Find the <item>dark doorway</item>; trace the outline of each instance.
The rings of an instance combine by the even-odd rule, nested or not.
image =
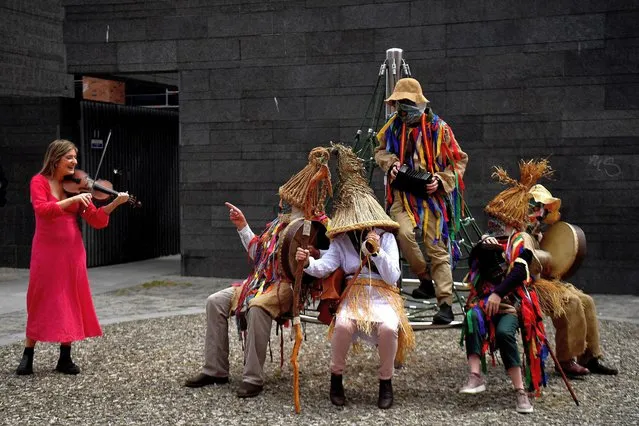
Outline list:
[[[129,205],[120,207],[111,217],[111,222],[108,228],[96,231],[83,224],[83,232],[86,246],[88,267],[133,261],[180,253],[179,230],[179,194],[178,190],[179,168],[178,155],[179,133],[178,112],[167,109],[156,109],[86,101],[80,101],[80,162],[85,171],[93,178],[105,147],[106,152],[97,178],[110,181],[116,191],[127,191],[135,196],[142,204],[142,208],[133,208]],[[109,131],[111,136],[107,147]]]

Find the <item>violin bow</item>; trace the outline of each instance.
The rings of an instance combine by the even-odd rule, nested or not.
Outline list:
[[[98,175],[101,168],[102,163],[109,144],[112,133],[112,129],[109,129],[109,133],[108,134],[106,143],[104,148],[95,174],[93,180],[96,181],[98,180]]]

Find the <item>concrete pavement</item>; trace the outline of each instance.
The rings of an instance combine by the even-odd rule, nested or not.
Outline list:
[[[93,295],[100,294],[119,289],[133,286],[137,284],[167,275],[180,275],[180,256],[176,255],[141,261],[122,264],[91,268],[89,270],[89,277]],[[22,269],[0,268],[0,314],[17,311],[24,308],[29,276],[29,269]]]
[[[135,320],[186,314],[194,314],[203,312],[205,299],[210,294],[229,285],[236,280],[221,278],[197,277],[188,277],[180,276],[180,256],[170,256],[143,261],[99,267],[89,269],[89,276],[96,309],[102,325]],[[23,339],[26,319],[25,300],[28,281],[28,270],[0,268],[0,346]],[[639,324],[639,296],[604,295],[593,295],[597,305],[599,319],[627,322]]]

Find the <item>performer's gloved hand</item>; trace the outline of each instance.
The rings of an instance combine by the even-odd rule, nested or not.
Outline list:
[[[309,259],[309,255],[310,253],[308,249],[303,249],[299,246],[296,251],[295,257],[296,261],[300,262],[304,262],[304,267],[307,267],[310,263],[308,259]]]
[[[499,244],[498,240],[494,237],[493,236],[483,235],[480,242],[485,245],[497,245]]]
[[[380,246],[380,237],[376,232],[371,230],[367,233],[365,241],[362,243],[361,252],[366,256],[377,256]]]
[[[426,185],[426,190],[428,194],[432,194],[436,192],[439,189],[441,182],[438,176],[433,176],[432,180],[428,183]]]
[[[519,256],[521,258],[527,262],[529,264],[531,263],[533,258],[533,254],[531,250],[526,248],[525,248]]]
[[[400,162],[398,161],[396,161],[390,168],[388,173],[389,177],[389,183],[392,183],[395,179],[397,175],[398,171],[401,166]]]
[[[227,202],[224,203],[229,210],[229,218],[231,222],[235,225],[238,231],[241,231],[246,225],[247,227],[247,222],[245,217],[241,210],[232,204]]]
[[[489,297],[486,303],[486,313],[488,316],[492,316],[498,313],[499,309],[499,306],[502,298],[497,294],[496,293],[492,293]]]

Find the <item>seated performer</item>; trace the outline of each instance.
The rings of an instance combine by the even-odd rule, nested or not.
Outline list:
[[[517,258],[525,248],[533,252],[533,260],[530,272],[534,279],[534,287],[539,296],[542,312],[552,318],[556,331],[555,339],[556,355],[564,372],[571,377],[582,376],[591,373],[611,375],[617,374],[617,370],[606,366],[601,362],[602,352],[600,347],[598,323],[593,299],[570,284],[546,276],[543,271],[550,265],[549,253],[540,250],[539,242],[543,236],[540,225],[554,223],[559,220],[561,200],[553,197],[547,189],[535,183],[542,177],[549,177],[553,172],[546,160],[520,162],[520,182],[509,177],[503,169],[497,168],[493,176],[511,187],[501,192],[486,207],[485,211],[490,217],[489,230],[493,236],[500,238],[507,244],[506,257],[511,262]],[[510,226],[515,232],[508,231]],[[579,363],[574,361],[577,356]]]
[[[393,232],[398,229],[398,224],[390,219],[376,200],[373,192],[364,178],[362,164],[350,148],[337,144],[339,177],[341,186],[335,204],[334,215],[326,235],[332,239],[329,248],[319,260],[309,256],[309,251],[297,248],[296,260],[306,262],[305,273],[319,278],[327,276],[339,268],[343,268],[348,282],[332,325],[331,350],[331,376],[330,401],[339,407],[346,403],[342,380],[347,354],[352,342],[359,337],[377,345],[380,358],[378,407],[384,409],[391,408],[393,401],[392,378],[395,358],[402,362],[406,351],[414,347],[414,334],[406,316],[396,283],[400,276],[398,247]]]
[[[429,298],[436,295],[439,310],[433,317],[434,324],[450,324],[454,318],[452,307],[453,278],[451,267],[451,243],[455,243],[455,233],[459,230],[462,211],[463,176],[468,160],[467,154],[463,152],[450,126],[429,107],[429,102],[423,94],[420,83],[412,78],[401,78],[397,83],[391,96],[385,101],[398,110],[378,132],[379,145],[375,153],[375,161],[388,176],[387,201],[390,217],[399,223],[400,228],[397,237],[402,254],[420,281],[420,286],[412,292],[415,298]],[[420,188],[419,195],[391,187],[401,166],[407,166],[410,172],[432,173],[432,178]],[[430,274],[424,256],[415,238],[415,228],[423,234],[425,253],[430,262]]]
[[[305,216],[304,208],[320,221],[326,219],[322,212],[326,195],[325,187],[319,191],[317,185],[325,184],[330,185],[330,175],[327,164],[330,154],[326,148],[314,148],[309,155],[309,164],[279,189],[280,199],[292,207],[291,214],[281,214],[269,224],[264,232],[258,237],[252,232],[242,212],[230,203],[225,203],[230,211],[230,219],[238,230],[242,243],[256,265],[241,286],[235,286],[217,292],[208,297],[206,305],[207,323],[205,342],[205,362],[201,373],[186,381],[185,387],[199,387],[212,384],[225,384],[229,382],[229,358],[228,319],[232,314],[236,315],[239,331],[244,333],[244,358],[243,379],[237,392],[239,398],[248,398],[258,396],[263,388],[263,367],[273,319],[279,319],[292,309],[292,294],[291,283],[282,275],[276,257],[282,241],[280,237],[287,225],[296,218]]]
[[[466,385],[459,392],[473,394],[485,391],[485,382],[481,375],[481,369],[486,369],[486,351],[490,349],[491,355],[498,349],[506,371],[511,379],[516,395],[516,411],[520,413],[532,413],[533,409],[526,392],[522,378],[522,366],[517,345],[516,335],[520,327],[519,310],[520,304],[530,302],[524,288],[527,277],[528,264],[532,261],[532,253],[525,249],[507,276],[503,247],[493,238],[482,239],[470,252],[468,280],[471,286],[471,292],[467,304],[467,314],[463,327],[470,374]],[[541,378],[543,374],[543,363],[532,363],[526,365],[539,368],[538,370],[529,372],[528,376]],[[524,346],[530,345],[524,338]],[[534,324],[543,330],[543,325]],[[539,340],[534,336],[536,345]],[[532,318],[525,319],[521,320],[536,320]]]

